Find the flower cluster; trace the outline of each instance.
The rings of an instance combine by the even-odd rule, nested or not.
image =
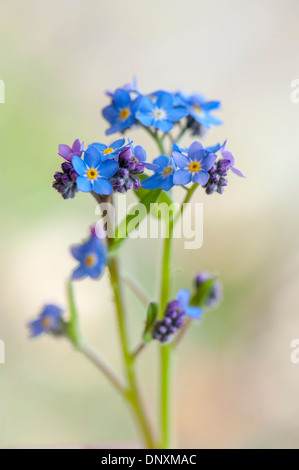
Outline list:
[[[227,182],[226,176],[229,169],[239,176],[244,176],[241,171],[235,168],[233,154],[226,149],[226,143],[205,148],[199,141],[193,142],[187,149],[179,147],[177,142],[187,130],[193,135],[201,135],[201,129],[221,124],[220,120],[211,113],[220,108],[220,101],[208,101],[199,93],[187,94],[181,91],[172,93],[164,90],[159,90],[147,95],[141,94],[135,81],[131,84],[127,84],[113,92],[106,92],[112,103],[103,109],[103,116],[110,124],[107,135],[119,132],[123,133],[134,125],[145,128],[156,140],[162,153],[150,163],[146,161],[146,152],[140,145],[134,147],[131,140],[119,139],[108,145],[95,142],[91,144],[84,151],[84,144],[78,139],[70,146],[63,144],[59,145],[59,155],[67,161],[62,164],[62,170],[54,174],[53,187],[61,194],[64,199],[73,198],[78,191],[95,193],[101,195],[109,195],[113,192],[124,193],[131,189],[138,190],[142,182],[143,189],[151,190],[159,188],[167,192],[174,186],[195,183],[204,187],[207,194],[217,192],[222,194]],[[172,153],[164,152],[164,137],[168,134],[173,144]],[[154,170],[154,174],[146,178],[139,178],[146,170]],[[176,125],[179,131],[176,137],[170,133]],[[217,152],[222,153],[217,162]]]
[[[152,337],[162,343],[166,343],[170,341],[171,337],[183,326],[186,315],[194,319],[199,320],[203,312],[201,308],[194,306],[190,306],[190,292],[186,289],[181,289],[177,295],[175,300],[171,301],[167,306],[162,320],[156,322],[153,329]]]
[[[111,104],[105,107],[102,112],[104,118],[109,122],[110,126],[106,133],[108,135],[117,132],[123,132],[134,125],[154,128],[166,133],[172,130],[175,124],[181,122],[184,128],[190,131],[192,135],[201,135],[201,127],[209,128],[213,125],[220,125],[221,121],[212,114],[212,111],[219,109],[221,105],[220,101],[207,101],[201,94],[197,93],[188,94],[182,91],[174,92],[159,90],[146,95],[139,93],[136,82],[132,84],[128,84],[121,88],[116,89],[114,93],[107,93],[111,100]]]
[[[227,185],[227,181],[224,177],[230,168],[239,176],[244,176],[241,172],[234,167],[234,159],[231,153],[225,150],[226,141],[222,146],[218,144],[213,147],[204,148],[200,142],[196,141],[190,145],[189,149],[182,149],[175,144],[171,157],[162,155],[153,161],[158,167],[154,170],[155,174],[146,179],[142,182],[142,186],[146,189],[155,189],[160,188],[167,191],[176,185],[187,185],[190,183],[197,183],[205,188],[207,194],[212,194],[215,190],[219,193],[223,193],[223,187]],[[218,151],[221,151],[222,157],[216,162]]]
[[[200,320],[204,311],[203,308],[216,308],[222,299],[222,284],[215,279],[215,275],[206,271],[201,271],[195,276],[194,285],[195,290],[192,299],[189,290],[185,289],[180,290],[175,299],[168,303],[162,319],[155,322],[152,332],[152,337],[162,343],[170,342],[174,334],[184,325],[186,317],[188,317],[194,320]]]

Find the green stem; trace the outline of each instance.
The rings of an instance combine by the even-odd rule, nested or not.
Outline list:
[[[162,138],[159,138],[157,131],[155,132],[154,132],[148,127],[142,126],[145,131],[154,139],[158,147],[161,154],[165,154],[165,151],[163,143]]]
[[[106,377],[115,388],[126,398],[127,389],[122,381],[96,350],[94,349],[83,340],[80,333],[78,322],[78,313],[75,301],[73,287],[71,280],[69,280],[67,284],[67,293],[70,315],[70,319],[67,325],[66,338],[72,343],[74,347],[92,362]]]
[[[171,344],[162,346],[160,355],[161,359],[160,398],[160,448],[165,449],[170,448],[171,444],[171,391],[172,363],[173,349]],[[169,221],[169,236],[165,238],[162,263],[162,276],[160,300],[160,318],[163,318],[166,307],[169,299],[170,289],[171,254],[173,227],[174,226],[172,218]]]
[[[173,358],[174,348],[172,344],[161,346],[161,367],[160,390],[160,443],[159,448],[166,449],[171,447],[171,415],[172,405],[171,394],[172,382],[171,384]],[[171,271],[171,252],[174,226],[184,211],[184,204],[187,204],[191,198],[198,185],[199,184],[194,184],[188,191],[182,203],[180,212],[177,215],[174,220],[170,217],[169,222],[169,237],[165,237],[162,264],[162,276],[160,302],[160,318],[163,318],[166,307],[170,297]]]
[[[134,367],[134,360],[129,350],[125,317],[123,303],[123,296],[121,280],[118,261],[117,257],[113,257],[109,261],[108,265],[111,278],[111,284],[113,289],[115,300],[117,317],[124,362],[129,387],[126,396],[132,407],[137,421],[141,430],[145,444],[150,449],[154,448],[154,444],[151,432],[141,400],[139,390],[137,385]]]

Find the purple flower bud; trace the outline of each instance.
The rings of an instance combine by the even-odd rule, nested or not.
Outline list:
[[[206,301],[205,305],[208,307],[213,308],[217,306],[222,299],[222,284],[218,281],[215,280],[211,288],[209,296],[206,300]],[[207,271],[201,271],[196,275],[195,280],[195,285],[197,289],[201,289],[199,288],[207,281],[215,277],[216,276],[212,273]]]
[[[119,154],[117,159],[119,164],[119,169],[115,174],[110,180],[114,190],[118,192],[123,193],[133,188],[136,190],[140,187],[140,180],[135,175],[143,173],[145,168],[145,164],[136,160],[132,151],[131,147],[124,147]]]
[[[61,166],[62,172],[57,172],[53,175],[55,180],[51,186],[60,193],[64,199],[73,198],[78,190],[77,189],[76,180],[78,176],[70,162],[64,162]]]

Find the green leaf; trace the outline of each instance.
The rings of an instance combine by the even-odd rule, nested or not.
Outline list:
[[[152,339],[152,331],[156,320],[158,315],[158,304],[153,302],[151,302],[148,308],[147,315],[146,324],[145,329],[143,335],[143,340],[146,344],[153,340]]]
[[[210,295],[212,287],[214,283],[216,278],[214,277],[206,281],[198,287],[194,295],[191,300],[190,305],[194,306],[203,307],[205,306],[208,299]]]
[[[146,215],[150,212],[151,208],[151,204],[156,203],[162,191],[161,189],[157,189],[148,191],[140,201],[140,202],[133,206],[130,212],[126,217],[119,225],[116,230],[115,237],[110,247],[111,251],[114,251],[128,236],[131,232],[137,229],[140,223]],[[134,224],[129,224],[137,218],[136,214],[137,210],[139,213],[139,220]],[[144,207],[145,211],[141,215],[139,210],[141,203]]]
[[[68,280],[67,287],[67,293],[70,316],[70,319],[68,323],[68,334],[73,344],[77,347],[79,346],[80,342],[80,337],[78,321],[78,314],[75,302],[72,282]]]

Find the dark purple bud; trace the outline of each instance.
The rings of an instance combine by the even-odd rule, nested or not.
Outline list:
[[[220,177],[219,184],[221,186],[227,186],[228,182],[227,179],[226,179],[222,177]]]

